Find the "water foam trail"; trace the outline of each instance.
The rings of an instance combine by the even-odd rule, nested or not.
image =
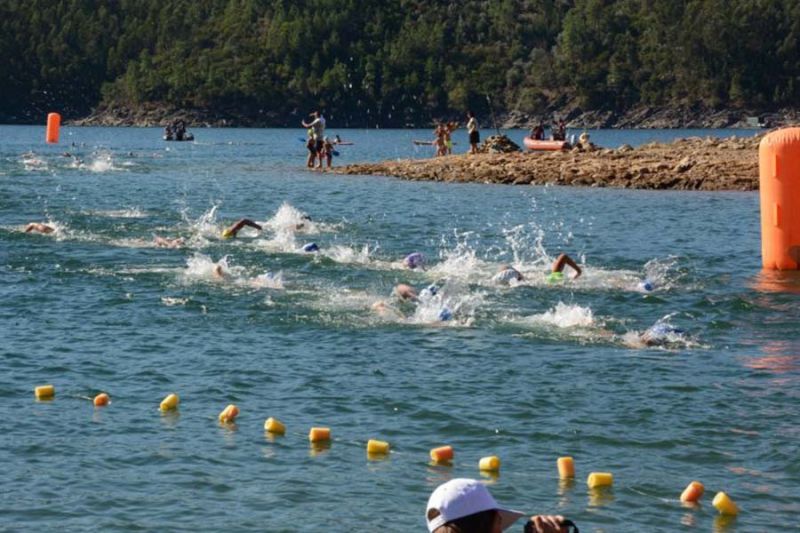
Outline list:
[[[150,215],[137,207],[128,207],[130,208],[103,210],[90,210],[81,212],[84,214],[95,216],[111,218],[136,219],[141,218],[145,218]]]
[[[528,316],[507,319],[509,324],[531,330],[519,336],[537,338],[550,338],[577,341],[581,343],[601,343],[606,344],[615,342],[615,333],[605,328],[604,323],[596,318],[591,308],[574,304],[566,304],[560,301],[546,312]]]

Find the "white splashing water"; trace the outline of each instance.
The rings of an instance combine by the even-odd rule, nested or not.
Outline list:
[[[336,229],[337,225],[314,221],[311,218],[308,214],[296,208],[287,202],[283,202],[272,217],[261,224],[265,227],[277,232],[286,232],[307,234],[309,235],[332,231]]]
[[[371,251],[368,245],[363,245],[360,249],[353,247],[338,245],[333,246],[322,249],[322,254],[336,262],[341,263],[365,265],[371,263]]]
[[[93,159],[80,164],[79,168],[87,170],[91,172],[102,173],[125,170],[123,167],[116,166],[112,155],[110,152],[100,152],[95,154]]]
[[[166,297],[161,297],[161,301],[164,305],[169,307],[174,306],[180,306],[185,305],[189,302],[190,298]]]
[[[48,165],[46,161],[38,157],[34,153],[30,152],[22,155],[21,161],[26,171],[44,171],[48,169]]]
[[[234,281],[238,278],[241,278],[244,272],[244,267],[230,266],[228,263],[228,256],[224,256],[220,260],[215,262],[208,256],[197,251],[193,256],[187,259],[187,267],[183,273],[184,280],[191,281],[222,282],[230,280]]]
[[[531,316],[526,320],[532,323],[558,327],[559,328],[592,327],[596,324],[591,308],[581,306],[576,304],[566,304],[559,301],[554,307],[543,313]]]
[[[457,280],[450,279],[437,289],[436,294],[421,296],[415,310],[407,322],[414,324],[439,324],[451,326],[471,326],[474,322],[474,317],[476,312],[484,302],[484,293],[479,291],[470,292],[469,287]]]
[[[284,289],[283,273],[279,272],[277,273],[267,272],[257,276],[248,280],[243,280],[245,285],[255,288]]]
[[[86,214],[103,217],[114,218],[133,219],[140,218],[144,218],[148,216],[146,212],[136,207],[130,207],[130,208],[111,210],[100,210],[86,211]]]

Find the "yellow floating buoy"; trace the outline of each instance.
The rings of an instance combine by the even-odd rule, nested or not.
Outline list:
[[[53,398],[55,394],[55,389],[53,385],[49,384],[35,387],[35,398],[38,400],[48,400]]]
[[[559,457],[557,460],[557,466],[560,478],[565,479],[574,478],[575,474],[573,458],[570,456],[563,457]]]
[[[452,461],[454,455],[454,451],[452,446],[447,445],[435,448],[430,451],[430,456],[432,461],[438,463],[442,463]]]
[[[331,432],[330,428],[318,427],[312,427],[309,432],[309,441],[312,443],[316,443],[330,441],[331,437]]]
[[[587,480],[587,484],[590,489],[607,486],[613,485],[613,476],[611,473],[601,472],[593,472],[589,474]]]
[[[160,405],[160,411],[168,411],[177,409],[180,402],[179,396],[175,393],[171,393],[163,399]]]
[[[270,416],[264,423],[264,427],[265,431],[275,434],[283,435],[286,431],[285,425],[278,420]]]
[[[234,422],[236,418],[239,414],[239,410],[237,406],[233,404],[230,404],[220,413],[218,418],[220,423],[230,423]]]
[[[106,393],[100,393],[93,398],[93,403],[95,407],[107,406],[110,402],[110,396]]]
[[[59,139],[59,132],[61,120],[61,117],[59,113],[49,113],[47,117],[46,138],[46,142],[52,144],[58,143]]]
[[[367,454],[382,455],[388,454],[390,450],[390,446],[388,442],[372,439],[370,439],[367,444]]]
[[[480,459],[479,462],[479,470],[487,472],[495,472],[499,471],[501,464],[499,457],[495,456],[488,456]]]
[[[686,503],[695,503],[700,500],[704,493],[704,486],[701,482],[697,481],[693,481],[685,488],[680,497],[680,501]]]
[[[732,499],[724,492],[720,491],[715,496],[711,504],[718,510],[720,514],[725,515],[734,516],[738,515],[739,511],[738,507]]]

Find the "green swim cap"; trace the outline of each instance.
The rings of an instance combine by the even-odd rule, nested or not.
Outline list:
[[[546,281],[549,283],[555,283],[560,282],[564,280],[564,274],[561,272],[550,272],[546,277]]]

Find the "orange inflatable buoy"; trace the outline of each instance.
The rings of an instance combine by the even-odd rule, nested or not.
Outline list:
[[[759,144],[760,196],[762,237],[762,263],[764,269],[775,270],[798,270],[800,266],[800,127],[782,129],[766,135]]]
[[[59,113],[49,113],[47,117],[46,138],[46,143],[57,144],[59,140],[59,132],[61,121],[61,117]]]

